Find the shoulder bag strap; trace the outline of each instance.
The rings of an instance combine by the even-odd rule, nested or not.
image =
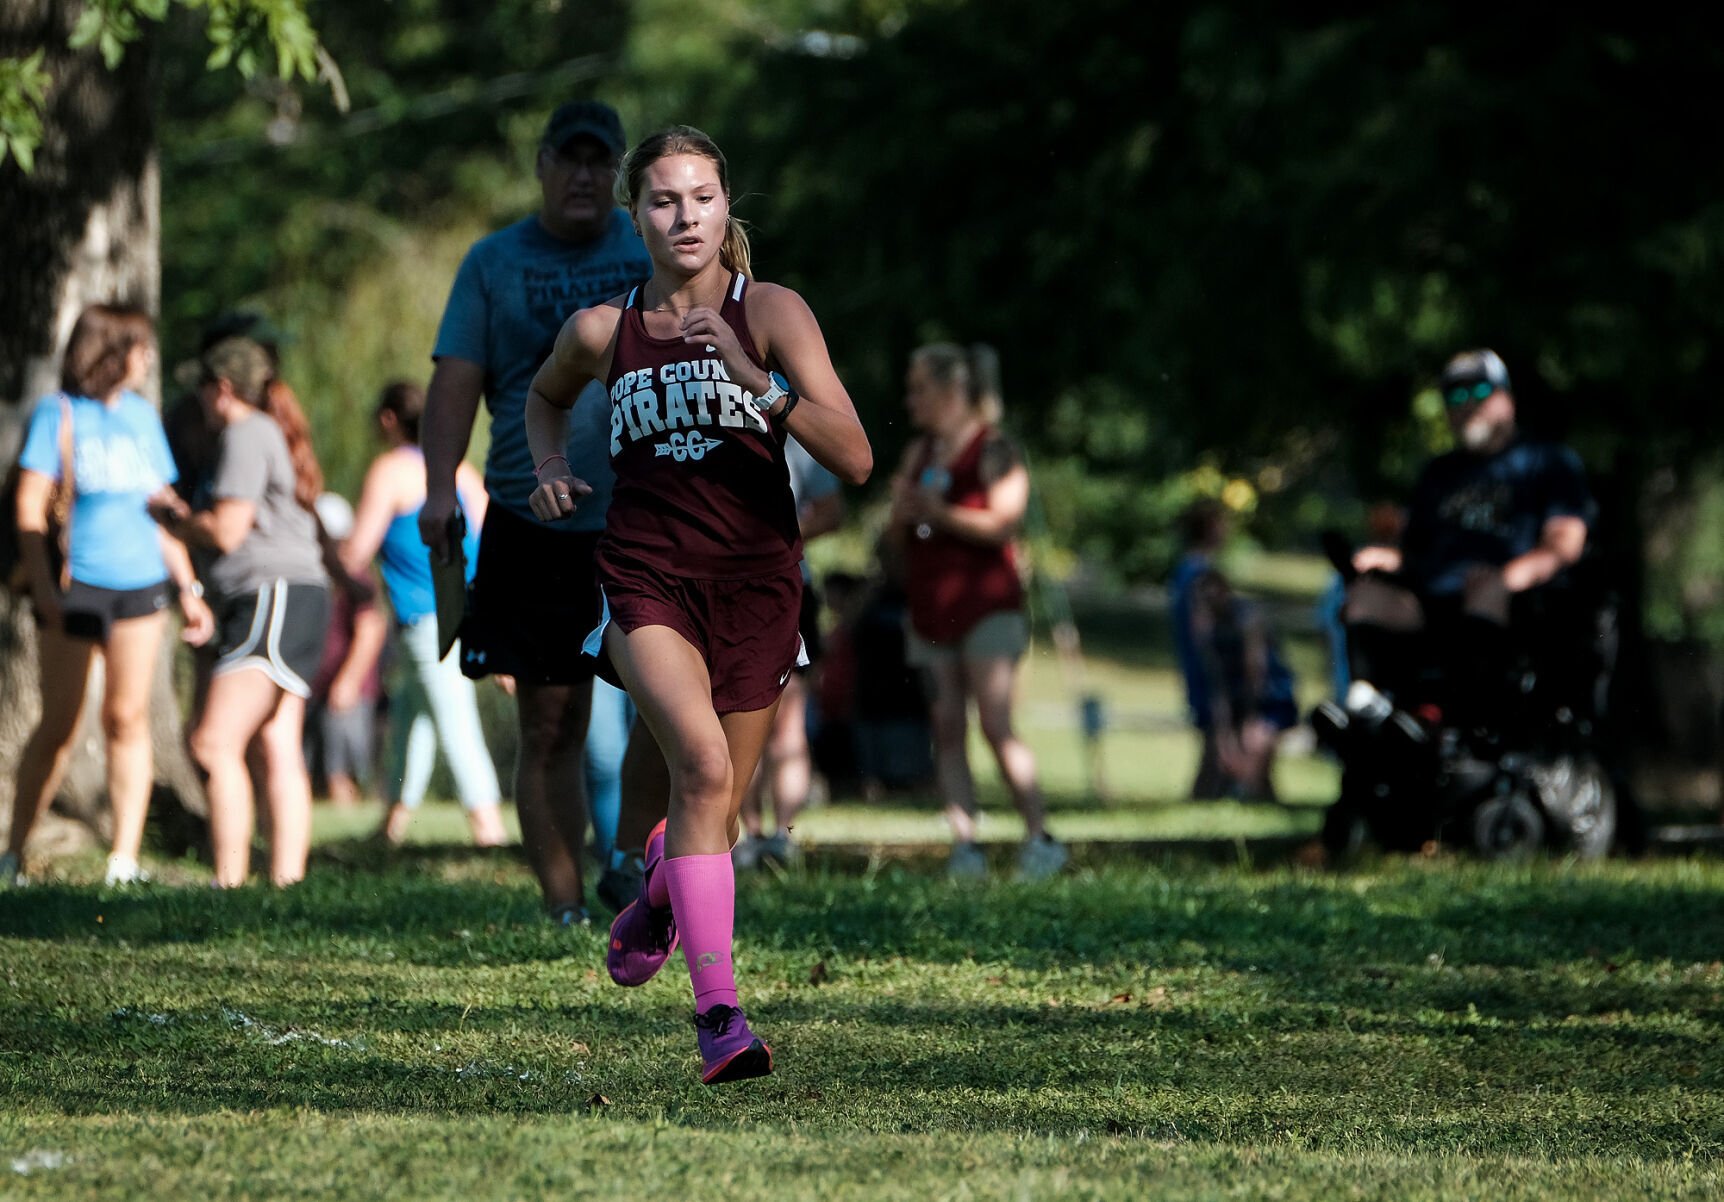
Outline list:
[[[70,586],[70,543],[73,503],[76,489],[75,472],[75,449],[73,408],[70,396],[61,393],[61,417],[59,440],[61,467],[61,480],[52,504],[59,526],[58,538],[62,560],[60,585],[63,591]]]

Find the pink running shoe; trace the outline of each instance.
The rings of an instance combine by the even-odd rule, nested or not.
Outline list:
[[[714,1085],[768,1075],[772,1070],[772,1050],[751,1033],[742,1009],[720,1003],[697,1015],[693,1020],[703,1061],[703,1084]]]
[[[618,913],[610,928],[610,940],[607,952],[607,969],[614,982],[625,987],[637,987],[651,980],[675,951],[679,941],[671,906],[654,907],[649,904],[648,883],[664,856],[666,821],[660,820],[647,839],[639,896]]]

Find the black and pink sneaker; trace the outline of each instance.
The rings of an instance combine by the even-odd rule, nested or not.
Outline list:
[[[638,897],[617,914],[611,925],[606,967],[613,981],[625,987],[640,986],[651,980],[663,966],[678,946],[679,939],[671,906],[654,907],[649,904],[648,883],[664,857],[665,821],[661,820],[646,841],[644,865]]]
[[[696,1015],[694,1022],[703,1062],[702,1082],[713,1085],[768,1075],[772,1070],[772,1050],[752,1033],[741,1008],[719,1003]]]

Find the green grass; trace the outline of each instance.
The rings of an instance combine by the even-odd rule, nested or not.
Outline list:
[[[362,842],[325,842],[307,884],[287,892],[54,885],[0,895],[0,1165],[44,1166],[0,1178],[4,1197],[631,1197],[679,1191],[734,1198],[1715,1198],[1724,1187],[1724,966],[1724,865],[1702,861],[1499,867],[1448,860],[1371,862],[1344,876],[1085,852],[1071,876],[1044,885],[951,886],[913,860],[849,872],[816,856],[802,872],[746,879],[740,893],[738,959],[746,1006],[781,1058],[773,1078],[714,1091],[698,1086],[681,966],[634,993],[603,979],[601,933],[552,929],[514,857],[431,846],[389,856]]]
[[[697,1085],[686,976],[679,962],[642,990],[621,991],[604,978],[602,930],[553,929],[516,854],[472,852],[458,807],[430,802],[399,853],[369,841],[379,811],[319,809],[312,875],[297,889],[211,893],[202,864],[155,860],[156,886],[105,891],[94,851],[47,865],[44,885],[0,895],[0,1198],[430,1198],[1035,1199],[1712,1199],[1724,1195],[1724,864],[1709,859],[1485,865],[1451,857],[1369,859],[1341,874],[1292,868],[1285,849],[1312,831],[1336,781],[1327,761],[1292,753],[1278,769],[1282,807],[1185,801],[1195,754],[1160,637],[1141,611],[1088,609],[1084,617],[1085,680],[1072,682],[1039,643],[1026,662],[1020,727],[1039,755],[1056,831],[1075,844],[1074,868],[1053,883],[953,886],[938,876],[946,835],[934,797],[845,800],[806,813],[797,832],[812,850],[799,871],[745,877],[739,890],[737,960],[748,1012],[780,1056],[774,1077],[713,1091]],[[1114,719],[1103,746],[1107,793],[1094,789],[1074,718],[1079,687],[1102,694]],[[1019,828],[979,747],[985,838],[1003,868]],[[1296,629],[1289,650],[1320,689],[1321,649]]]

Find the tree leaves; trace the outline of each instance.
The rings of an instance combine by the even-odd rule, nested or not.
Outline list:
[[[14,157],[26,174],[34,170],[34,148],[40,144],[42,133],[41,113],[51,78],[42,68],[44,52],[39,50],[24,59],[0,58],[0,166],[4,165],[8,155]]]
[[[205,64],[210,71],[232,67],[249,80],[268,65],[280,79],[325,80],[346,105],[341,78],[333,60],[323,50],[301,0],[85,0],[67,42],[72,49],[96,48],[109,71],[119,66],[129,46],[144,36],[143,22],[165,22],[173,4],[206,12],[206,33],[211,48]],[[10,153],[27,173],[33,170],[35,150],[42,138],[42,118],[52,80],[41,68],[41,52],[25,60],[0,58],[0,164]]]

